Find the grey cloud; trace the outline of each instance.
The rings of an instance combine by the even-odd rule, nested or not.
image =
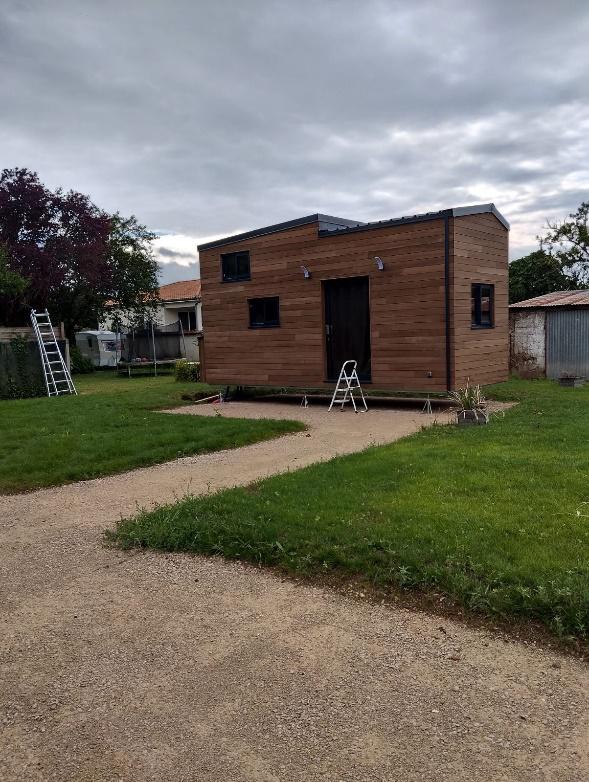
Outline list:
[[[200,268],[198,263],[193,263],[188,266],[179,264],[173,261],[160,265],[159,280],[161,285],[177,281],[191,279],[196,279],[200,277]]]
[[[196,253],[188,253],[180,252],[164,247],[159,247],[158,250],[159,255],[163,256],[166,258],[187,258],[194,259]]]
[[[589,110],[587,72],[589,65],[589,9],[586,2],[478,2],[468,3],[427,0],[413,4],[381,0],[327,2],[272,0],[161,3],[138,0],[85,4],[72,0],[9,2],[0,9],[0,100],[0,166],[24,165],[36,169],[47,183],[82,190],[107,209],[137,214],[148,225],[197,237],[231,233],[316,211],[369,220],[475,201],[495,201],[513,224],[512,244],[531,245],[546,216],[572,211],[589,192]]]

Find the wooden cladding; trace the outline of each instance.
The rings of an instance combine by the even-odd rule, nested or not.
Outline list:
[[[445,219],[439,219],[319,237],[317,222],[201,251],[200,255],[207,382],[225,384],[318,387],[327,383],[327,342],[325,311],[325,284],[331,280],[365,277],[369,304],[370,374],[374,388],[409,390],[445,390],[447,365],[446,332],[449,328],[451,385],[461,384],[467,375],[472,382],[495,382],[506,379],[508,358],[507,325],[507,229],[490,213],[448,219],[450,313],[447,324],[445,298]],[[474,333],[471,329],[471,284],[487,283],[495,287],[495,327]],[[250,300],[280,298],[279,328],[250,328]],[[248,252],[250,278],[224,283],[219,272],[222,256]],[[360,306],[351,302],[349,316],[352,324]],[[385,269],[379,270],[376,258],[381,258]],[[306,278],[301,267],[306,267],[312,275]]]
[[[453,300],[451,328],[452,354],[452,382],[455,387],[464,386],[466,382],[486,384],[504,381],[508,376],[509,353],[508,348],[508,231],[491,213],[454,218],[452,232]],[[471,285],[485,283],[493,286],[493,328],[472,328]]]

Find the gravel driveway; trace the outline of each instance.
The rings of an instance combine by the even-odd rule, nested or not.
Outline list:
[[[304,417],[311,430],[234,451],[194,457],[118,476],[0,499],[0,620],[0,780],[204,782],[211,780],[473,780],[580,780],[589,778],[589,670],[580,662],[446,620],[397,608],[370,605],[320,589],[296,584],[240,564],[189,556],[117,551],[101,548],[101,530],[140,504],[169,500],[189,487],[195,492],[242,482],[407,434],[432,420],[413,412],[380,410],[360,415],[274,405],[235,403],[222,409],[222,415]],[[196,407],[189,412],[216,414],[212,407]]]

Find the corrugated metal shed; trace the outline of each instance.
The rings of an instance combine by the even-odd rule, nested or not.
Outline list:
[[[589,306],[589,290],[578,290],[574,291],[563,291],[553,292],[509,305],[513,309],[523,308],[531,308],[583,306]]]
[[[589,290],[574,291],[557,291],[510,305],[510,332],[511,366],[515,373],[524,377],[537,376],[541,374],[554,379],[564,376],[589,377]]]
[[[550,378],[557,378],[564,376],[589,377],[589,308],[579,309],[559,309],[546,312],[546,375]]]

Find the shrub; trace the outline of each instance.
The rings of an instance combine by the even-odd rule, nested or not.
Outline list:
[[[199,382],[200,378],[200,362],[193,362],[186,359],[181,359],[175,363],[175,372],[174,372],[176,381],[183,382]]]
[[[82,354],[78,348],[74,346],[70,348],[70,365],[72,374],[86,374],[94,372],[95,368],[92,360],[82,355]]]

